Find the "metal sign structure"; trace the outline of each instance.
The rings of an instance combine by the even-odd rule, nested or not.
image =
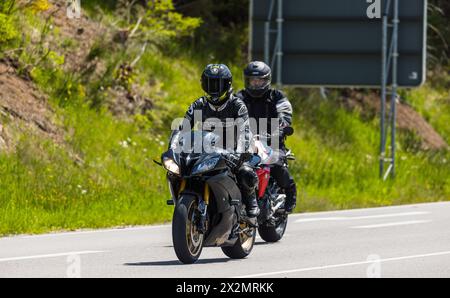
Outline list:
[[[249,54],[251,60],[262,60],[272,67],[276,83],[280,86],[284,85],[306,87],[338,87],[381,88],[381,134],[380,157],[380,176],[385,179],[395,176],[396,122],[396,105],[398,88],[418,87],[424,83],[426,74],[426,48],[427,0],[250,0],[250,37]],[[369,15],[370,6],[376,9],[377,1],[379,5],[379,14]],[[386,151],[389,128],[391,145],[390,152]],[[387,95],[391,96],[389,114],[387,114]],[[389,164],[386,173],[384,167]]]

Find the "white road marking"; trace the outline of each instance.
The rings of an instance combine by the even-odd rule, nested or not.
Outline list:
[[[251,278],[268,276],[281,275],[285,274],[306,272],[323,270],[348,267],[360,265],[373,264],[373,261],[362,261],[360,262],[356,262],[339,264],[333,265],[321,266],[305,268],[289,270],[263,273],[242,276],[238,276],[234,278]],[[415,255],[402,257],[382,259],[376,261],[383,263],[399,261],[406,260],[418,259],[423,258],[441,256],[450,255],[450,251],[443,251],[445,252],[440,252],[427,254]]]
[[[70,232],[59,232],[50,234],[32,235],[20,235],[8,237],[0,237],[0,240],[17,239],[17,238],[26,239],[38,238],[53,237],[65,236],[80,235],[100,233],[137,231],[135,230],[158,229],[171,228],[171,225],[157,225],[143,226],[131,227],[117,228],[98,230],[86,230]],[[301,213],[293,214],[289,216],[290,219],[294,219],[300,217],[305,217],[323,215],[330,215],[334,214],[338,215],[342,214],[368,212],[399,209],[414,208],[423,208],[428,206],[432,206],[441,205],[450,206],[450,202],[436,202],[432,203],[424,203],[407,205],[387,206],[383,207],[367,208],[343,210],[326,211],[306,213]],[[317,221],[315,218],[311,218],[312,220],[308,218],[301,218],[298,222]]]
[[[36,255],[32,256],[15,257],[7,258],[0,258],[0,262],[8,262],[35,259],[52,258],[64,256],[76,255],[97,254],[106,252],[104,251],[75,251],[73,252],[69,252],[53,254]]]
[[[401,213],[381,214],[377,215],[359,216],[355,216],[347,217],[349,216],[333,217],[327,217],[309,218],[305,218],[296,220],[295,223],[315,222],[318,221],[347,221],[354,220],[375,219],[385,218],[398,217],[403,217],[421,215],[426,215],[431,213],[427,212],[423,211],[425,212],[405,212]]]
[[[412,221],[396,222],[380,224],[373,225],[359,226],[352,227],[350,228],[357,229],[365,229],[380,228],[387,227],[400,226],[418,224],[429,223],[433,221],[431,220],[418,220],[416,221]]]
[[[289,215],[290,218],[310,216],[325,215],[337,214],[335,215],[354,213],[374,212],[379,211],[386,211],[404,209],[414,209],[437,206],[442,205],[446,207],[450,206],[450,199],[449,201],[445,201],[426,203],[421,203],[405,205],[398,205],[390,206],[376,207],[362,208],[342,210],[336,210],[322,211],[303,213],[297,213]]]

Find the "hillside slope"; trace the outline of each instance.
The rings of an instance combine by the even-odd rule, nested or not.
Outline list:
[[[52,230],[122,226],[165,222],[171,219],[172,208],[165,205],[168,194],[164,171],[153,162],[166,148],[171,120],[181,116],[190,103],[202,94],[198,81],[202,67],[213,59],[187,46],[190,37],[178,32],[150,42],[143,41],[138,37],[148,28],[131,19],[127,24],[115,9],[100,14],[94,8],[85,12],[82,21],[65,20],[63,8],[53,1],[53,6],[40,11],[18,10],[10,17],[25,38],[22,45],[18,37],[2,44],[0,74],[0,234],[37,233]],[[394,181],[380,182],[377,171],[379,138],[377,108],[360,102],[363,97],[376,99],[371,92],[347,93],[332,89],[328,99],[323,99],[317,90],[287,90],[295,109],[294,121],[297,133],[287,142],[298,158],[291,168],[299,187],[299,204],[297,212],[446,200],[450,200],[450,155],[446,145],[449,141],[448,124],[432,117],[443,110],[448,111],[448,88],[427,85],[421,89],[409,91],[403,95],[425,118],[418,119],[437,143],[433,148],[417,134],[415,123],[406,125],[400,136],[398,178]],[[227,61],[236,77],[235,88],[242,88],[241,69],[243,61]],[[161,31],[171,29],[165,17],[166,10],[162,15],[152,15],[153,20],[164,20]],[[430,90],[434,92],[432,102],[423,102]],[[418,114],[404,110],[416,120]],[[135,29],[136,38],[128,38]],[[117,38],[128,32],[125,39]]]

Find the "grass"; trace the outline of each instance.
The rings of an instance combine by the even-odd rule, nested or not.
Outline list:
[[[159,142],[150,139],[150,135],[140,133],[135,125],[117,121],[107,114],[99,113],[86,108],[73,110],[69,108],[63,113],[66,118],[65,125],[75,132],[67,138],[67,143],[77,152],[82,153],[82,163],[75,163],[65,150],[47,142],[25,136],[18,146],[16,153],[10,155],[0,154],[0,201],[2,208],[0,208],[0,234],[25,233],[33,233],[51,230],[87,228],[160,222],[169,219],[171,211],[165,205],[167,191],[165,186],[164,172],[152,162],[152,158],[157,156],[163,149]]]
[[[354,208],[446,200],[450,200],[450,181],[449,152],[411,152],[402,146],[402,135],[400,135],[399,149],[397,153],[397,176],[395,180],[381,181],[378,176],[379,120],[376,118],[371,121],[363,120],[359,114],[345,110],[333,96],[326,100],[322,99],[319,94],[314,92],[306,99],[295,99],[296,93],[292,92],[291,96],[296,107],[296,128],[298,132],[289,143],[299,159],[292,166],[292,170],[299,185],[301,201],[298,211],[314,211],[335,209]]]
[[[443,137],[446,142],[450,144],[450,82],[449,69],[430,74],[432,81],[421,88],[404,92],[403,98],[417,110]]]
[[[171,221],[172,209],[164,204],[169,195],[163,169],[152,162],[166,149],[171,119],[182,116],[190,103],[202,95],[199,78],[203,66],[210,62],[207,54],[178,51],[176,55],[150,48],[136,66],[134,81],[142,85],[152,82],[148,96],[153,100],[154,108],[145,115],[138,115],[126,119],[114,117],[102,104],[105,94],[95,91],[100,84],[114,84],[111,77],[103,78],[102,82],[80,80],[65,73],[56,66],[41,65],[32,72],[33,80],[50,98],[50,102],[65,131],[65,144],[61,147],[23,130],[15,153],[0,153],[0,235],[27,233],[41,233],[51,231],[160,223]],[[297,161],[291,164],[291,170],[298,184],[299,204],[297,211],[304,212],[450,200],[450,152],[425,152],[408,150],[405,144],[406,136],[401,135],[399,141],[397,179],[383,182],[378,177],[378,152],[379,132],[377,119],[366,119],[356,112],[349,111],[340,105],[334,92],[326,101],[316,91],[287,90],[296,111],[294,117],[296,134],[288,140],[288,145],[297,156]],[[437,85],[433,83],[416,90],[408,91],[405,96],[449,142],[449,116],[448,89],[445,83]],[[235,75],[235,89],[243,87],[240,65],[234,61],[229,65]],[[103,54],[99,56],[110,66],[125,58],[123,54],[107,55]],[[65,39],[64,46],[69,48],[75,45]],[[101,53],[101,44],[96,46]]]

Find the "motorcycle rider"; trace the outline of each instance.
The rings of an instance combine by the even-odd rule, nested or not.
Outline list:
[[[250,218],[256,218],[259,214],[259,209],[256,196],[256,187],[258,182],[258,178],[254,170],[246,161],[251,157],[250,148],[251,131],[250,131],[248,111],[245,103],[233,94],[232,83],[232,76],[231,72],[227,66],[223,64],[210,64],[204,69],[201,79],[202,88],[206,94],[195,101],[189,108],[185,115],[183,124],[173,131],[170,144],[175,136],[182,131],[186,131],[186,126],[190,130],[199,123],[203,126],[211,125],[212,119],[218,120],[222,126],[228,129],[224,138],[228,135],[230,126],[229,125],[230,119],[233,123],[232,128],[233,135],[237,131],[238,136],[235,138],[234,151],[240,154],[241,158],[235,158],[234,162],[238,166],[234,169],[236,174],[237,180],[242,194],[243,202],[246,207],[247,216]],[[197,114],[201,114],[201,118],[197,119]]]
[[[257,127],[259,133],[263,132],[274,133],[269,131],[272,126],[271,119],[277,118],[280,137],[280,148],[286,153],[285,138],[283,134],[283,128],[288,127],[292,125],[292,106],[282,91],[271,88],[271,82],[272,72],[270,67],[263,62],[255,61],[248,64],[244,70],[245,84],[245,88],[236,95],[243,100],[247,106],[250,118],[255,119],[258,127],[260,118],[267,118],[269,123],[267,128]],[[283,165],[277,165],[272,168],[271,173],[277,183],[284,191],[286,195],[286,201],[284,209],[286,213],[292,213],[296,206],[296,199],[297,193],[295,181],[289,172],[287,166]]]

